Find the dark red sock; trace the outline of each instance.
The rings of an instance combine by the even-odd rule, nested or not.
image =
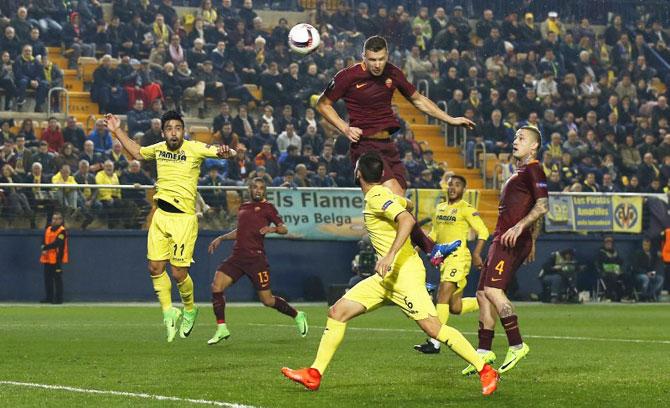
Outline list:
[[[494,330],[484,329],[483,323],[480,320],[479,324],[478,339],[479,337],[478,349],[485,350],[491,350],[494,336]]]
[[[281,313],[289,316],[293,318],[295,318],[297,314],[297,310],[287,303],[286,300],[278,296],[274,296],[275,302],[273,308],[280,312]]]
[[[414,246],[418,246],[425,254],[430,254],[434,247],[435,243],[425,232],[419,225],[418,223],[415,223],[410,235],[411,241]]]
[[[514,346],[521,345],[523,341],[520,332],[518,324],[518,320],[517,315],[513,315],[500,319],[505,331],[508,338],[509,346]]]
[[[213,292],[212,295],[212,300],[213,310],[217,320],[217,324],[225,323],[225,298],[222,292]]]

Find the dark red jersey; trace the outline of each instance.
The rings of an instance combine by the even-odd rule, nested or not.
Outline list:
[[[381,76],[373,76],[366,68],[364,63],[358,63],[337,73],[324,92],[325,96],[334,103],[342,97],[345,101],[349,117],[350,126],[362,129],[364,137],[385,130],[393,131],[401,126],[391,110],[391,103],[393,94],[396,88],[408,99],[417,90],[405,77],[402,71],[394,65],[387,63]]]
[[[546,177],[541,165],[537,160],[533,160],[526,165],[519,167],[516,172],[507,181],[502,190],[499,206],[499,214],[495,232],[495,241],[499,240],[501,235],[516,224],[528,214],[535,204],[537,199],[548,197]],[[525,229],[519,238],[522,240],[531,238],[531,230]]]
[[[273,204],[266,202],[255,202],[251,201],[241,205],[238,212],[238,220],[236,236],[236,241],[233,250],[233,255],[240,256],[255,256],[264,255],[264,235],[260,234],[260,229],[273,223],[276,225],[284,224],[282,220]]]

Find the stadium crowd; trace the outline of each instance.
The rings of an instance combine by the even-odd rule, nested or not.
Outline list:
[[[73,68],[81,55],[100,58],[89,90],[101,113],[126,114],[129,134],[146,146],[161,140],[159,115],[170,108],[214,117],[211,127],[215,140],[235,147],[239,154],[235,161],[206,160],[202,170],[201,185],[239,185],[257,175],[275,186],[296,187],[353,186],[352,168],[348,157],[349,141],[322,121],[311,105],[337,71],[357,62],[364,38],[378,33],[388,39],[391,62],[401,67],[412,82],[428,84],[428,97],[444,102],[450,115],[470,117],[478,126],[467,132],[467,166],[478,166],[477,154],[482,143],[492,153],[509,154],[515,129],[528,123],[539,128],[545,140],[541,156],[550,191],[663,192],[670,188],[670,107],[667,100],[670,53],[665,22],[652,14],[612,16],[603,32],[590,24],[589,15],[574,12],[569,27],[557,12],[529,1],[495,2],[495,10],[485,8],[486,1],[445,2],[449,3],[408,1],[339,3],[334,11],[318,0],[311,16],[323,39],[317,51],[303,58],[291,53],[287,45],[288,21],[282,18],[275,27],[266,27],[251,0],[154,1],[113,0],[111,21],[104,21],[99,0],[64,1],[42,0],[20,1],[0,1],[2,72],[0,83],[6,110],[19,110],[26,100],[26,89],[35,90],[36,111],[43,111],[48,89],[63,80],[61,70],[48,60],[46,46],[63,46]],[[99,120],[88,136],[72,117],[64,125],[51,118],[39,137],[31,119],[22,120],[15,135],[12,120],[2,122],[2,182],[150,184],[156,170],[127,159]],[[111,189],[48,197],[58,205],[74,208],[88,221],[98,212],[119,214],[129,210],[141,214],[148,205],[143,192]],[[411,128],[401,119],[402,126],[393,136],[407,169],[411,188],[438,188],[447,165],[435,161],[429,146],[415,139]],[[2,213],[31,214],[44,202],[37,189],[5,189]],[[202,195],[207,204],[225,211],[227,195],[210,191]],[[287,1],[262,5],[268,7],[291,9],[295,2]],[[179,15],[175,6],[197,6],[195,13]],[[244,85],[253,83],[261,90],[261,99]],[[338,113],[345,115],[344,106],[337,104]]]

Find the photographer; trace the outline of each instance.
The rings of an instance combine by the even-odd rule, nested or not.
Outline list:
[[[544,264],[539,276],[543,289],[542,301],[556,303],[562,298],[566,301],[577,301],[578,295],[576,287],[576,282],[577,274],[583,267],[578,264],[575,259],[574,249],[568,248],[560,251],[552,252],[549,258]]]
[[[352,261],[352,271],[355,275],[350,280],[348,284],[350,289],[359,282],[375,273],[375,267],[377,260],[377,256],[368,236],[358,242],[359,252]]]
[[[658,273],[659,260],[656,252],[652,250],[651,239],[645,238],[642,242],[642,247],[635,253],[631,267],[631,273],[635,280],[636,287],[640,294],[640,300],[653,301],[658,301],[659,296],[664,282],[664,278],[662,274]]]

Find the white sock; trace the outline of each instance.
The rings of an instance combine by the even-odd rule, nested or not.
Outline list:
[[[429,338],[429,342],[433,344],[433,346],[437,349],[439,349],[441,345],[441,342],[435,339],[431,338],[430,340]]]
[[[489,352],[491,350],[480,349],[475,350],[477,351],[477,353],[481,354],[485,354]]]

